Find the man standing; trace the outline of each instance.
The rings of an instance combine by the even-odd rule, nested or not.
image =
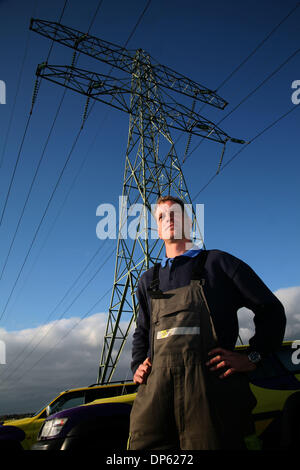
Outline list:
[[[262,281],[246,263],[227,253],[217,250],[198,250],[192,244],[182,200],[169,196],[158,198],[155,214],[159,236],[165,243],[166,255],[161,264],[156,265],[141,276],[137,291],[139,310],[137,325],[133,338],[132,359],[132,369],[135,383],[140,384],[131,414],[129,443],[128,448],[134,450],[150,449],[155,450],[173,449],[194,450],[225,449],[244,449],[244,437],[254,432],[251,411],[257,402],[250,389],[246,373],[255,370],[265,355],[279,348],[283,339],[286,321],[283,306]],[[233,351],[238,335],[237,310],[243,306],[251,309],[254,313],[255,335],[249,340],[250,351],[247,355]]]

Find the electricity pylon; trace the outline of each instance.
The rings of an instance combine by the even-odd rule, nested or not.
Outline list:
[[[161,195],[173,194],[182,199],[191,209],[194,239],[204,245],[200,229],[170,131],[174,129],[223,144],[224,148],[228,141],[239,143],[245,142],[230,137],[212,122],[195,112],[195,103],[202,102],[223,110],[227,103],[214,92],[165,66],[158,64],[143,50],[132,51],[57,23],[32,18],[30,28],[34,31],[74,50],[72,64],[68,66],[50,65],[46,62],[39,65],[36,72],[38,79],[46,79],[87,96],[84,119],[86,115],[90,99],[98,100],[129,114],[129,127],[118,234],[114,279],[106,328],[99,367],[98,383],[106,383],[111,380],[121,353],[127,339],[133,320],[137,317],[138,307],[135,298],[135,292],[140,274],[160,258],[162,245],[152,224],[151,207]],[[76,53],[83,53],[109,65],[113,69],[124,74],[120,77],[102,74],[81,69],[74,66]],[[140,209],[138,216],[135,220],[134,236],[128,232],[128,208]],[[184,96],[185,103],[178,103],[174,96]],[[192,100],[192,104],[187,105],[186,100]]]

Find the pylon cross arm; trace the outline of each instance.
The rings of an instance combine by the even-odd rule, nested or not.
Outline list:
[[[132,64],[136,55],[136,51],[130,51],[123,47],[58,23],[39,19],[31,19],[30,28],[33,31],[56,42],[108,64],[130,74],[132,73]],[[146,56],[151,60],[151,66],[161,87],[183,94],[201,102],[211,105],[223,110],[228,103],[214,91],[196,82],[166,66],[160,64],[143,51],[143,54],[139,54],[138,64],[141,68],[150,65],[142,58]]]
[[[42,68],[40,64],[37,68],[37,74],[41,77],[71,89],[79,93],[105,103],[129,114],[134,114],[138,108],[136,105],[130,107],[130,98],[133,92],[130,84],[127,79],[121,79],[73,67],[67,66],[49,65],[44,63]],[[185,106],[176,102],[172,103],[163,103],[155,96],[150,97],[147,90],[140,90],[135,89],[134,94],[138,96],[151,105],[149,109],[149,118],[159,129],[162,124],[161,113],[163,111],[170,127],[221,143],[226,143],[230,138],[226,133],[213,123],[195,112],[191,111]]]

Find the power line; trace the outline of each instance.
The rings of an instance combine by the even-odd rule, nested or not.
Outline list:
[[[267,41],[277,30],[296,10],[300,5],[300,2],[298,2],[295,7],[293,7],[287,15],[278,23],[264,39],[260,42],[244,60],[226,77],[217,88],[217,90],[224,86],[225,83],[230,80],[235,73],[254,55]]]
[[[92,27],[94,23],[100,8],[101,8],[103,1],[104,0],[100,0],[97,7],[95,12],[91,21],[88,29],[87,34],[89,34]]]
[[[145,14],[150,5],[152,0],[148,0],[148,1],[144,9],[140,15],[137,21],[128,38],[123,47],[126,47],[134,34],[137,28]]]
[[[148,8],[151,2],[151,0],[147,2],[147,4],[142,13],[139,17],[136,23],[125,44],[126,46],[132,37],[134,32],[136,31],[137,27],[141,21],[141,20]],[[78,322],[72,329],[80,323],[100,301],[108,294],[111,289],[111,287],[104,296],[99,299],[96,303]],[[83,127],[82,125],[79,132],[80,133],[78,133],[66,163],[65,164],[64,168],[65,168],[67,163],[74,148],[76,144],[81,131]],[[30,251],[36,237],[38,231],[40,227],[44,217],[44,215],[39,225],[38,229],[32,242],[29,250]],[[25,264],[29,254],[29,252],[28,252],[26,256],[25,260],[21,269],[22,270]],[[13,288],[14,291],[14,289],[19,278],[21,273],[20,271]],[[52,193],[52,195],[46,209],[49,207],[52,197],[54,193]],[[13,290],[10,295],[9,299],[5,307],[5,311],[9,301],[12,294]],[[92,106],[89,113],[88,112],[87,118],[88,118],[93,106]],[[54,347],[63,339],[62,337],[56,344]],[[114,253],[112,252],[110,256]],[[2,316],[3,316],[4,312],[3,311]],[[38,362],[42,359],[43,358],[41,358]],[[36,363],[33,367],[37,364],[38,363]],[[0,321],[1,319],[2,317],[0,317]],[[57,187],[58,183],[56,186]],[[45,211],[44,214],[45,216]]]
[[[17,224],[6,258],[0,275],[0,281],[1,281],[13,246],[24,214],[26,207],[34,185],[36,179],[38,175],[39,170],[44,157],[45,153],[47,147],[59,113],[64,100],[67,89],[65,88],[60,102],[58,107],[49,133],[48,134],[45,144],[34,175],[28,192]]]
[[[248,61],[270,38],[277,30],[296,10],[300,5],[299,1],[289,12],[271,31],[263,40],[259,42],[246,58],[221,82],[218,86],[215,91],[219,91],[221,87],[230,80]],[[185,154],[182,163],[183,164],[189,157],[202,143],[204,139],[201,139],[200,143],[194,148],[190,154],[187,153],[188,149],[190,145],[192,134],[190,134],[188,138],[188,142],[186,148]],[[252,92],[243,100],[239,104],[235,109],[236,109],[252,94],[258,89],[261,85]],[[224,117],[217,125],[233,112],[232,111]],[[199,109],[199,114],[206,105],[206,103]],[[175,142],[177,143],[182,137],[182,133]]]
[[[22,361],[10,374],[8,377],[4,377],[4,381],[11,376],[20,366],[36,349],[41,342],[50,332],[58,321],[63,318],[64,315],[71,307],[80,296],[87,288],[114,253],[115,251],[115,247],[106,259],[95,272],[85,285],[65,310],[61,314],[55,321],[40,340],[29,353]],[[73,283],[61,300],[52,311],[48,317],[45,325],[52,314],[64,300],[73,287],[89,266],[103,247],[107,239],[106,239],[101,247],[97,249],[92,257],[83,270]],[[15,362],[23,353],[27,348],[32,343],[36,336],[35,333],[31,339],[31,340],[15,358],[12,362]],[[89,310],[77,323],[72,329],[80,323],[88,314],[92,310]],[[96,304],[100,302],[104,297],[99,298]],[[68,334],[68,332],[64,337],[60,339],[58,343]],[[122,226],[119,229],[120,233],[122,230]],[[104,296],[112,289],[110,288],[108,292]]]
[[[66,94],[67,89],[65,88],[57,110],[45,144],[40,158],[33,178],[18,221],[4,264],[2,270],[0,277],[0,282],[1,280],[6,266],[22,219],[37,176],[42,162],[53,130],[60,111]],[[22,266],[10,296],[8,301],[9,301],[21,273],[25,264],[32,247],[32,243],[26,256],[25,261]],[[89,27],[89,31],[93,23],[101,5],[102,5],[103,1],[104,0],[100,0],[97,8]],[[65,0],[64,6],[60,16],[59,21],[61,21],[63,15],[67,4],[68,0]],[[19,153],[18,158],[21,152],[24,139],[28,128],[29,120],[26,127],[21,147]],[[48,60],[53,47],[54,39],[53,39],[48,55],[47,61]],[[47,205],[46,210],[42,217],[42,222],[48,210],[49,205]],[[34,236],[33,243],[40,228],[41,224],[40,224]],[[54,191],[51,196],[50,203],[56,190],[58,185],[56,185]],[[1,320],[6,309],[7,303],[4,310],[4,311],[0,317],[0,321]],[[62,171],[62,173],[64,172],[66,165],[65,165]],[[78,55],[74,63],[80,57]],[[70,158],[71,154],[70,154],[67,161],[68,162]],[[79,135],[77,135],[76,142],[77,142]],[[61,174],[58,181],[60,181],[62,174]],[[9,197],[7,195],[6,204]],[[3,217],[2,217],[0,223],[1,226],[1,223]],[[15,170],[16,170],[17,165],[16,163]],[[13,180],[12,178],[10,188]],[[80,133],[82,129],[82,125],[80,131]],[[3,216],[4,212],[3,210],[2,216]],[[19,157],[17,161],[18,163]]]
[[[53,314],[63,302],[76,284],[83,275],[94,260],[103,248],[105,244],[106,239],[103,244],[97,249],[83,269],[73,282],[61,299],[52,310],[44,322],[45,326],[50,320]],[[31,345],[36,335],[34,334],[31,339],[29,343],[27,343],[23,349],[11,362],[15,362],[19,357],[23,355],[24,351]],[[79,294],[75,299],[63,313],[58,319],[62,318],[62,316],[71,306],[79,296]],[[92,281],[95,276],[94,275],[84,289],[82,289],[80,295],[88,286]],[[97,271],[95,275],[100,271],[106,262],[106,260]]]
[[[29,47],[30,37],[30,31],[28,30],[25,44],[25,48],[23,57],[19,74],[17,84],[16,90],[14,98],[8,126],[5,137],[4,142],[0,160],[0,170],[1,168],[3,163],[9,136],[10,131],[14,114],[18,95],[19,93],[20,86],[23,76],[23,72],[26,60]],[[37,0],[35,0],[34,5],[34,17],[37,6]]]
[[[237,109],[250,97],[255,93],[264,85],[275,75],[293,58],[300,52],[300,49],[298,49],[295,51],[285,60],[274,70],[253,90],[235,106],[227,115],[220,120],[218,124],[228,117],[230,115]]]
[[[17,366],[10,374],[8,377],[4,378],[5,381],[12,375],[13,375],[15,371],[19,369],[19,368],[24,362],[37,348],[58,322],[62,319],[64,315],[88,287],[114,253],[115,249],[113,249],[106,259],[95,272],[90,279],[89,279],[81,290],[69,305],[53,323],[43,336],[40,339],[29,352]],[[98,249],[96,253],[95,253],[86,267],[80,274],[69,289],[67,293],[63,297],[59,303],[51,313],[50,316],[62,302],[67,295],[80,277],[81,277],[83,273],[87,268],[88,266],[93,260],[98,253],[100,249]],[[36,336],[35,334],[31,340],[29,344],[27,344],[15,359],[14,362],[18,359],[32,342]],[[98,304],[102,298],[97,300]]]
[[[14,168],[6,196],[0,219],[0,228],[2,223],[6,209],[11,190],[14,180],[15,175],[19,162],[24,142],[32,115],[32,107],[31,110],[27,119],[25,130],[23,134],[21,144],[18,153]]]
[[[9,302],[11,298],[20,277],[33,246],[38,234],[44,220],[53,198],[62,178],[72,154],[75,147],[82,131],[82,126],[76,136],[76,137],[68,156],[60,173],[57,181],[49,199],[41,219],[36,230],[22,265],[20,269],[9,296],[1,315],[0,320],[2,319],[6,311]]]
[[[46,149],[52,131],[56,120],[58,116],[65,94],[66,90],[65,88],[61,101],[57,110],[56,115],[49,134],[38,166],[35,175],[32,182],[31,187],[24,205],[23,209],[11,246],[4,266],[5,268],[7,261],[8,257],[11,250],[14,239],[20,224],[21,219],[24,213],[25,208],[36,176],[42,159]],[[103,244],[102,247],[98,248],[88,263],[73,283],[61,300],[52,311],[46,320],[46,324],[50,319],[54,312],[63,301],[83,274],[102,248]],[[98,6],[90,24],[88,31],[90,31],[91,27],[95,20],[97,14],[104,0],[99,0]],[[81,165],[79,171],[73,181],[71,187],[73,186],[83,165]],[[17,359],[24,351],[25,347],[19,355],[14,359]],[[61,210],[67,198],[65,198],[64,202],[60,209]],[[27,346],[29,346],[34,338],[33,338]],[[64,11],[66,5],[66,1],[63,10]],[[3,268],[0,280],[3,274]],[[63,11],[61,15],[62,18]],[[71,189],[70,187],[69,193]]]
[[[56,348],[61,341],[62,341],[82,322],[95,308],[109,293],[111,290],[111,286],[93,305],[77,322],[77,323],[72,326],[65,334],[63,337],[62,337],[41,357],[26,371],[26,374],[36,366],[44,357],[48,356],[49,352]],[[20,377],[22,378],[25,374],[24,374]]]
[[[58,20],[58,23],[60,23],[64,14],[68,1],[69,0],[65,0],[60,16]],[[49,51],[47,57],[47,61],[48,61],[52,51],[54,44],[54,38],[51,43]]]
[[[88,156],[89,153],[95,142],[96,138],[97,136],[98,138],[98,131],[96,135],[95,135],[91,145],[87,152],[85,157],[82,162],[75,176],[61,205],[51,226],[47,234],[47,236],[36,258],[35,259],[34,264],[36,264],[41,252],[45,245],[59,217],[74,186],[78,177],[81,172],[83,167],[87,160]],[[103,119],[104,123],[105,119]],[[28,279],[27,277],[26,282]]]
[[[56,191],[58,187],[71,156],[79,138],[84,125],[82,124],[78,133],[73,143],[72,148],[62,169],[60,173],[59,177],[45,209],[39,224],[36,230],[32,241],[25,257],[25,258],[9,296],[9,297],[0,316],[0,322],[3,317],[7,308],[9,302],[22,272],[27,260],[35,241],[42,224],[50,205]],[[126,46],[132,37],[134,32],[136,31],[137,27],[140,23],[142,18],[147,10],[152,0],[149,0],[141,15],[139,17],[125,44]],[[85,120],[88,118],[93,108],[94,102]],[[102,3],[102,0],[100,0],[100,7]],[[66,2],[64,6],[65,9]],[[99,10],[99,4],[98,7]]]
[[[59,176],[58,180],[52,193],[49,201],[43,214],[42,218],[34,235],[33,239],[25,257],[25,259],[18,274],[17,278],[10,293],[8,300],[0,316],[0,320],[2,319],[5,312],[8,304],[16,286],[27,260],[40,228],[45,217],[51,202],[72,154],[80,135],[83,128],[83,124],[82,124],[73,144],[72,149]],[[151,0],[149,0],[146,6],[143,11],[139,17],[125,44],[126,46],[129,42],[141,21],[151,2]],[[22,212],[21,217],[19,220],[9,251],[8,255],[6,259],[4,267],[6,266],[9,254],[11,251],[12,245],[16,236],[16,233],[19,227],[21,219],[24,213],[27,202],[29,197],[29,193],[25,202]],[[90,25],[89,30],[95,19],[97,13],[99,9],[102,4],[103,0],[100,0],[96,12],[93,17],[92,21]],[[56,119],[65,94],[64,93],[55,118]],[[65,10],[66,4],[68,0],[66,0],[64,6],[60,19],[61,19]],[[94,102],[88,114],[85,118],[85,122],[87,118],[90,114],[93,108]],[[48,143],[50,135],[54,126],[54,122],[48,137],[47,142]],[[54,40],[53,39],[51,46],[48,56],[49,57],[53,44]],[[38,166],[39,167],[44,154],[44,151],[43,153]],[[34,180],[31,186],[30,191],[31,192],[33,186]],[[33,179],[35,180],[37,173],[37,171]],[[1,278],[3,274],[3,269],[2,271]]]
[[[295,105],[269,125],[264,128],[263,130],[258,133],[247,143],[236,152],[223,166],[219,171],[220,172],[224,170],[234,159],[252,143],[256,140],[280,121],[296,109],[298,107]],[[208,187],[218,174],[219,173],[215,173],[193,198],[192,201],[194,201],[199,195],[202,191]]]
[[[234,112],[243,104],[255,93],[272,78],[292,59],[300,52],[300,49],[297,49],[286,59],[277,67],[261,82],[250,92],[226,115],[219,121],[218,121],[217,125],[218,125]],[[186,157],[183,163],[187,161],[187,160],[195,151],[203,143],[204,139],[201,139],[200,141]]]
[[[6,209],[11,190],[14,180],[17,168],[19,164],[20,159],[24,143],[27,133],[32,115],[33,109],[39,88],[37,80],[34,89],[31,107],[23,135],[19,149],[17,158],[15,163],[14,168],[10,182],[0,219],[0,228],[2,223]],[[27,44],[19,79],[20,80],[22,76],[23,68],[25,62],[25,58],[27,54],[28,43]],[[64,6],[60,15],[59,22],[62,19],[68,0],[65,0]],[[53,40],[50,49],[48,53],[48,58],[49,58],[53,45]],[[28,33],[28,41],[29,43],[29,38],[30,30]],[[18,90],[20,81],[17,86],[17,92]],[[16,100],[16,95],[15,98]]]

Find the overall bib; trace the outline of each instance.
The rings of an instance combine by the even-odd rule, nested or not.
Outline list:
[[[256,404],[256,400],[250,389],[246,374],[237,373],[223,379],[218,378],[222,371],[210,371],[206,365],[209,351],[219,345],[207,302],[205,298],[203,286],[204,282],[201,275],[207,252],[203,251],[196,257],[190,285],[162,293],[159,289],[159,265],[155,265],[153,279],[149,292],[151,298],[152,368],[146,383],[139,386],[137,396],[134,402],[130,419],[130,433],[128,443],[128,450],[158,450],[171,449],[194,450],[245,449],[244,437],[254,432],[251,411]]]

